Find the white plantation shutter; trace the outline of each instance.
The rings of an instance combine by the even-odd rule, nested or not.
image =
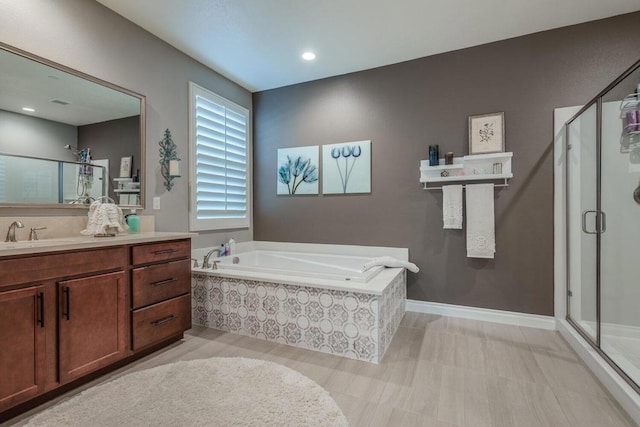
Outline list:
[[[249,112],[250,111],[190,82],[191,164],[190,170],[191,196],[190,229],[194,231],[233,228],[245,228],[250,226],[250,207],[249,176],[250,172],[249,139]]]

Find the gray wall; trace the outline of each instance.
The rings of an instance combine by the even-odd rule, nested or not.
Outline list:
[[[252,110],[251,93],[173,48],[95,1],[77,0],[54,1],[44,0],[0,0],[0,38],[3,42],[129,89],[146,96],[146,167],[144,179],[147,207],[142,214],[156,214],[156,229],[160,231],[186,231],[188,227],[188,127],[188,82],[192,81]],[[174,142],[178,145],[178,157],[184,159],[182,163],[183,178],[174,179],[175,187],[169,192],[164,188],[159,170],[159,143],[167,127],[171,130]],[[194,241],[194,247],[219,244],[231,234],[238,240],[252,239],[252,229],[239,232],[219,233],[203,233]],[[0,215],[45,215],[43,211],[1,209]],[[161,211],[151,210],[151,199],[154,195],[161,197]],[[58,211],[48,214],[62,214]]]
[[[254,94],[254,227],[256,240],[267,240],[409,247],[411,260],[420,266],[420,274],[408,274],[408,298],[547,315],[553,315],[553,108],[585,103],[640,57],[639,12],[604,20],[526,36],[375,69]],[[442,193],[422,191],[419,181],[419,160],[427,158],[428,144],[439,144],[441,152],[452,151],[459,155],[468,153],[467,122],[468,115],[505,111],[507,151],[513,151],[514,178],[509,187],[495,192],[497,254],[494,260],[466,259],[464,231],[442,229]],[[334,143],[372,139],[372,191],[371,195],[299,197],[276,196],[276,148]]]
[[[77,147],[77,128],[74,126],[21,114],[0,110],[0,153],[28,156],[55,160],[76,161],[73,152],[64,148],[68,143],[73,147]]]
[[[91,148],[91,155],[93,159],[109,159],[109,175],[110,179],[108,184],[109,196],[117,202],[118,198],[114,192],[113,178],[120,177],[120,157],[133,156],[132,169],[132,176],[135,177],[137,172],[140,168],[140,159],[138,155],[140,152],[140,116],[134,116],[121,119],[87,125],[78,127],[78,149]]]

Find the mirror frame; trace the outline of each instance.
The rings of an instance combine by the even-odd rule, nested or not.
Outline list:
[[[39,56],[4,43],[0,41],[0,49],[7,51],[25,58],[70,74],[136,98],[140,99],[140,174],[141,178],[140,183],[140,205],[122,205],[128,208],[145,209],[146,155],[146,97],[141,94],[82,72]],[[90,205],[70,204],[61,203],[57,204],[22,203],[0,202],[0,209],[5,208],[67,209],[88,209]]]

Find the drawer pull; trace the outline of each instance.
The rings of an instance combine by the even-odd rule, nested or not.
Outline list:
[[[44,294],[45,293],[41,292],[37,295],[37,298],[39,306],[39,317],[37,321],[41,328],[44,328]]]
[[[67,319],[65,320],[70,320],[70,291],[69,287],[65,287],[63,290],[63,294],[65,295],[65,311],[63,311],[63,316]]]
[[[165,249],[167,250],[162,250],[154,251],[153,254],[155,255],[159,255],[172,254],[179,251],[180,250],[174,249]]]
[[[178,280],[175,278],[170,278],[172,279],[168,279],[151,283],[151,285],[155,287],[162,286],[176,282]]]
[[[177,319],[177,317],[173,315],[171,315],[163,319],[152,322],[151,323],[155,326],[159,326],[163,324],[167,323],[176,319]]]

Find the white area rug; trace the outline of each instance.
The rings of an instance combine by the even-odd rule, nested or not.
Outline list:
[[[26,426],[203,426],[349,426],[340,409],[327,391],[310,379],[291,369],[271,362],[241,358],[211,358],[207,359],[173,363],[126,375],[107,383],[89,389],[33,417]]]

